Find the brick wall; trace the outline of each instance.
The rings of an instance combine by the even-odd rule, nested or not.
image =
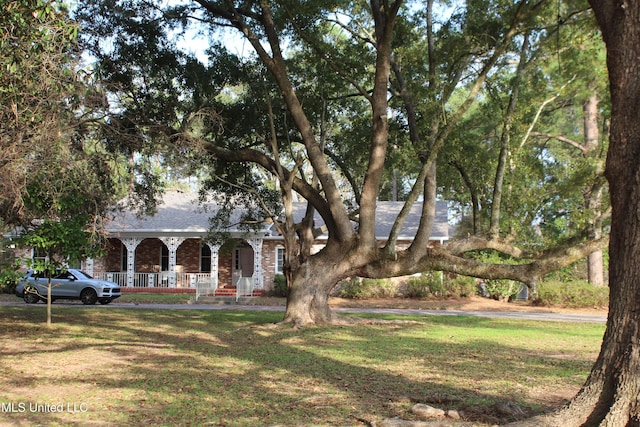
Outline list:
[[[219,287],[223,287],[232,284],[232,252],[227,251],[222,248],[219,253],[218,278],[219,283]]]
[[[135,272],[160,272],[160,266],[163,242],[156,238],[150,238],[142,241],[136,248],[135,261]]]
[[[107,250],[107,255],[100,260],[103,262],[99,262],[99,260],[94,260],[94,271],[115,272],[121,271],[122,263],[122,258],[123,244],[119,239],[111,238],[109,241],[109,246]],[[100,267],[104,268],[101,271]]]
[[[282,242],[267,240],[263,242],[262,253],[263,284],[265,290],[269,290],[273,289],[273,281],[276,274],[276,264],[277,260],[276,249],[279,247],[283,247]]]
[[[176,264],[177,266],[176,271],[186,273],[196,273],[200,272],[200,264],[201,252],[200,239],[194,239],[186,239],[178,248],[176,256]]]

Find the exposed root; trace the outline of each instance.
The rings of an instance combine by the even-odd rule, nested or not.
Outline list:
[[[299,319],[296,321],[289,319],[285,319],[281,322],[277,323],[277,325],[284,325],[291,326],[297,329],[309,326],[355,326],[378,325],[398,325],[421,324],[419,321],[407,320],[390,320],[370,318],[364,318],[345,316],[333,313],[328,320],[316,321],[303,321]]]

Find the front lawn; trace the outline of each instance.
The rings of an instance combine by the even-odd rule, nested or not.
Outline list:
[[[54,307],[52,329],[44,327],[44,305],[28,307],[0,307],[0,419],[15,425],[204,425],[237,426],[300,425],[362,425],[363,419],[372,424],[389,417],[413,418],[408,409],[417,402],[459,411],[470,421],[487,424],[506,422],[510,417],[495,410],[495,404],[506,400],[516,403],[529,414],[549,410],[574,394],[584,381],[598,353],[605,325],[546,322],[540,323],[467,317],[399,317],[392,323],[342,327],[315,327],[298,330],[273,324],[283,318],[280,312],[121,309],[113,307]]]

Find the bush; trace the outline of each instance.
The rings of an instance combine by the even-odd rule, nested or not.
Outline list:
[[[426,280],[421,277],[420,278],[410,279],[405,283],[404,296],[408,298],[413,298],[417,299],[429,297],[431,294],[429,290],[429,286]]]
[[[543,282],[538,285],[538,294],[533,303],[546,306],[558,306],[572,308],[604,308],[608,306],[609,294],[609,287],[596,287],[583,280],[568,281],[570,282],[552,281]]]
[[[270,291],[269,296],[278,297],[287,297],[288,291],[285,275],[279,274],[274,276],[273,285],[273,289]]]
[[[472,277],[458,275],[449,281],[447,288],[447,292],[450,297],[461,298],[470,297],[477,294],[477,290],[476,279]]]
[[[405,284],[405,290],[404,295],[408,298],[425,298],[429,297],[446,298],[457,298],[468,297],[476,294],[476,288],[475,279],[467,276],[457,276],[453,278],[444,278],[438,273],[428,272],[430,273],[424,273],[421,277],[408,280]]]
[[[521,288],[521,283],[510,280],[497,279],[499,280],[489,280],[485,282],[485,289],[488,294],[488,297],[499,301],[507,301],[513,297],[518,294]]]
[[[362,279],[355,277],[339,283],[339,289],[338,296],[343,298],[356,299],[385,298],[394,297],[397,291],[397,286],[391,280],[385,279]]]
[[[15,291],[18,281],[22,275],[16,269],[4,268],[0,273],[0,293],[4,293],[11,294],[15,293]]]
[[[428,272],[430,273],[424,273],[418,278],[411,279],[406,283],[405,296],[409,298],[424,298],[432,296],[439,297],[446,297],[446,290],[442,279],[436,274]]]

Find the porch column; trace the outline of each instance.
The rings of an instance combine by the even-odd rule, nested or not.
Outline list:
[[[167,247],[169,251],[169,272],[171,273],[169,276],[169,288],[176,288],[176,274],[175,269],[177,262],[177,250],[180,245],[184,242],[184,238],[171,237],[167,238],[162,238],[160,239]]]
[[[247,241],[252,248],[254,252],[254,264],[253,281],[254,289],[263,289],[263,279],[262,258],[262,254],[263,238],[257,237],[247,239]]]
[[[219,258],[219,251],[220,245],[214,245],[207,243],[211,251],[211,263],[210,267],[211,281],[211,285],[214,289],[218,287],[218,280]]]
[[[142,240],[134,237],[120,239],[122,243],[127,249],[127,276],[126,287],[134,287],[135,271],[135,252],[137,247]]]
[[[94,259],[92,258],[88,258],[84,261],[84,264],[83,268],[85,272],[91,276],[95,275],[94,274]]]

